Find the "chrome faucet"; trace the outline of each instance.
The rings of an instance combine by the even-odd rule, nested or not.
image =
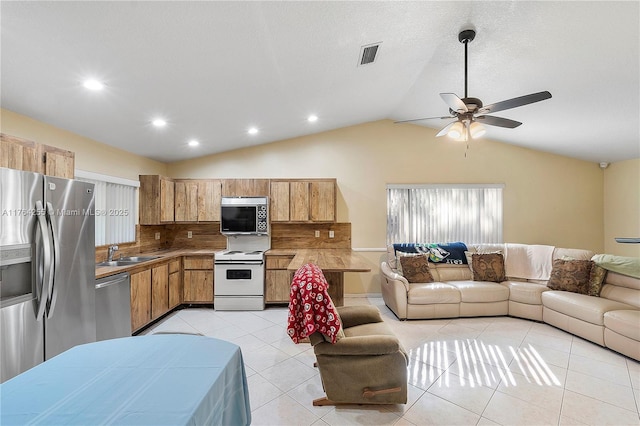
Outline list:
[[[119,247],[117,245],[113,245],[108,247],[108,256],[107,261],[109,261],[109,262],[113,260],[113,256],[115,252],[116,251],[117,251]]]

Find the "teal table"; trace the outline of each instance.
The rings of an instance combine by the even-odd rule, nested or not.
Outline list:
[[[252,421],[246,377],[240,348],[232,343],[202,336],[174,334],[163,334],[109,340],[77,346],[0,385],[0,424],[4,426],[29,424],[60,425],[66,424],[83,425],[114,424],[125,425],[249,425]]]

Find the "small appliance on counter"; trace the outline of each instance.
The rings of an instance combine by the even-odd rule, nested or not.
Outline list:
[[[268,213],[268,197],[223,197],[221,204],[221,233],[227,236],[227,250],[216,252],[214,256],[215,269],[214,280],[214,310],[264,310],[265,259],[264,252],[270,248],[270,243]]]

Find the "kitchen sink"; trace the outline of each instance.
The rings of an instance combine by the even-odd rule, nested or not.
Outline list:
[[[101,267],[106,267],[127,266],[134,265],[140,263],[156,259],[160,256],[133,256],[129,257],[123,257],[117,260],[100,262],[95,265]]]
[[[159,258],[159,256],[133,256],[129,257],[122,257],[116,261],[131,262],[138,263],[153,260]]]

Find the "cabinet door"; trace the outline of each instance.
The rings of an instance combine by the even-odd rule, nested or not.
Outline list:
[[[266,278],[265,287],[266,285],[265,300],[266,303],[289,302],[290,288],[292,273],[285,269],[281,270],[266,270]]]
[[[218,180],[203,180],[197,182],[197,220],[200,222],[220,221],[220,208],[221,186],[221,182]]]
[[[290,213],[290,185],[288,181],[271,181],[270,186],[270,220],[273,222],[277,222],[281,221],[285,222],[289,221]]]
[[[196,222],[198,219],[198,186],[196,182],[188,181],[175,181],[175,222]]]
[[[169,308],[171,309],[179,305],[183,302],[183,297],[182,274],[179,272],[169,274]]]
[[[265,179],[226,179],[222,181],[222,196],[267,196],[269,193],[269,180]]]
[[[290,184],[290,221],[309,221],[309,181],[292,181]]]
[[[175,217],[174,212],[174,182],[168,178],[160,177],[160,222],[173,222]]]
[[[42,145],[42,148],[44,152],[45,170],[46,175],[70,179],[74,179],[74,153],[69,151],[62,150]]]
[[[132,332],[147,324],[151,318],[151,279],[152,271],[150,269],[137,273],[131,274],[130,278],[131,292],[131,324]]]
[[[331,222],[335,221],[336,203],[335,183],[332,181],[312,181],[310,184],[311,201],[310,199],[310,219],[313,221],[326,221]]]
[[[151,319],[153,320],[168,312],[169,308],[168,264],[165,264],[152,268],[152,291],[151,314]]]
[[[43,169],[38,146],[35,142],[3,134],[0,134],[0,167],[43,173]]]
[[[213,303],[213,271],[205,270],[184,270],[184,302],[198,302]]]

